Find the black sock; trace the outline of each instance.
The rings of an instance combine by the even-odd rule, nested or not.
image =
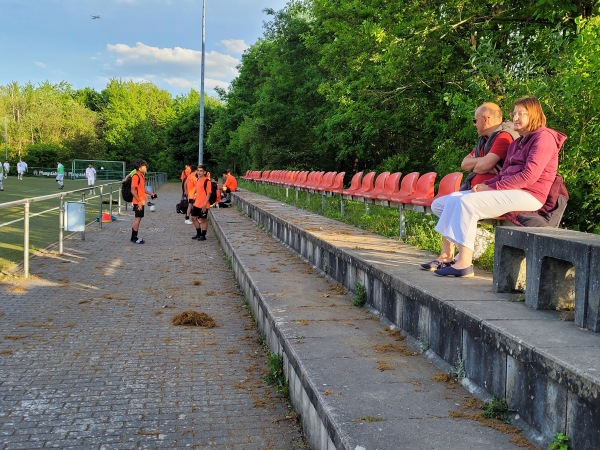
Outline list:
[[[187,215],[185,216],[185,220],[189,220],[190,217]]]
[[[197,228],[196,230],[197,232],[197,236],[201,236],[202,234],[201,228]]]
[[[137,240],[138,233],[139,232],[133,229],[132,230],[131,239],[132,241]]]
[[[206,236],[206,234],[207,230],[202,230],[200,233],[201,236]]]

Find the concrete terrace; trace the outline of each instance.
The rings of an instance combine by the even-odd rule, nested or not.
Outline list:
[[[428,350],[427,354],[457,368],[464,369],[464,384],[483,395],[505,398],[515,411],[514,422],[526,429],[530,439],[542,447],[547,447],[556,432],[566,432],[571,439],[570,444],[575,449],[594,449],[600,447],[600,408],[598,395],[600,383],[600,335],[576,327],[557,311],[534,311],[520,302],[515,294],[493,294],[491,274],[479,270],[474,279],[450,279],[437,277],[419,269],[419,263],[431,259],[432,255],[390,239],[384,238],[249,192],[239,192],[234,199],[238,206],[261,227],[332,280],[353,291],[357,283],[366,288],[368,305],[372,307],[385,323],[393,324]]]
[[[138,247],[129,243],[131,211],[108,225],[89,224],[84,242],[76,235],[65,242],[65,254],[60,257],[52,247],[31,260],[32,279],[7,279],[0,288],[0,449],[35,448],[157,448],[292,449],[304,447],[301,436],[283,400],[261,381],[266,366],[251,320],[242,305],[245,298],[271,350],[283,355],[290,395],[311,449],[439,449],[524,448],[523,436],[500,432],[467,417],[478,413],[478,401],[464,387],[445,376],[450,369],[465,371],[465,383],[482,397],[491,394],[507,398],[529,424],[527,436],[542,448],[556,431],[574,432],[573,449],[598,448],[598,336],[561,321],[556,314],[530,310],[507,295],[493,295],[490,274],[480,273],[472,280],[444,280],[419,270],[417,264],[432,255],[246,191],[234,196],[239,208],[212,210],[207,242],[191,241],[192,230],[174,210],[180,194],[178,183],[160,188],[157,212],[146,214],[139,234],[148,242]],[[169,322],[174,314],[191,309],[209,313],[219,325],[212,329],[176,327]],[[351,305],[356,282],[365,286],[370,309]]]

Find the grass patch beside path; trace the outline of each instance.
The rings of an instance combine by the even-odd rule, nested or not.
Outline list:
[[[58,208],[60,204],[59,198],[30,203],[30,247],[31,252],[45,248],[59,240],[59,219]],[[21,205],[16,207],[0,208],[0,224],[16,221],[8,226],[0,226],[0,271],[3,271],[23,261],[23,227],[24,207]],[[16,175],[4,179],[4,190],[0,192],[0,204],[30,198],[59,193],[58,186],[54,178],[39,177],[26,177],[22,180],[18,180]],[[84,180],[65,180],[65,188],[61,191],[66,194],[65,201],[82,201],[82,194],[68,194],[69,191],[85,188],[88,182]],[[89,202],[86,206],[86,223],[95,221],[99,214],[99,200],[86,198]],[[46,210],[52,210],[36,217],[31,216]],[[103,206],[108,210],[108,205]]]

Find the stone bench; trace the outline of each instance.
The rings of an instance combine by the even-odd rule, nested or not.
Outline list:
[[[559,306],[573,304],[575,325],[600,333],[600,235],[553,228],[519,227],[501,227],[496,227],[493,278],[493,291],[499,293],[516,291],[525,289],[525,303],[533,309],[555,309]]]

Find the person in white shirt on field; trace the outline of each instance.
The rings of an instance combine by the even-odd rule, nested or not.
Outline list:
[[[95,190],[94,188],[96,179],[96,171],[91,162],[85,172],[88,183],[88,187],[90,187],[90,191],[89,193],[90,195],[94,194]]]
[[[19,180],[23,180],[23,175],[26,173],[27,169],[27,164],[22,160],[20,160],[17,164],[17,168],[18,178]]]
[[[7,177],[8,177],[10,170],[10,165],[8,161],[6,159],[3,165],[4,169],[4,176]]]

